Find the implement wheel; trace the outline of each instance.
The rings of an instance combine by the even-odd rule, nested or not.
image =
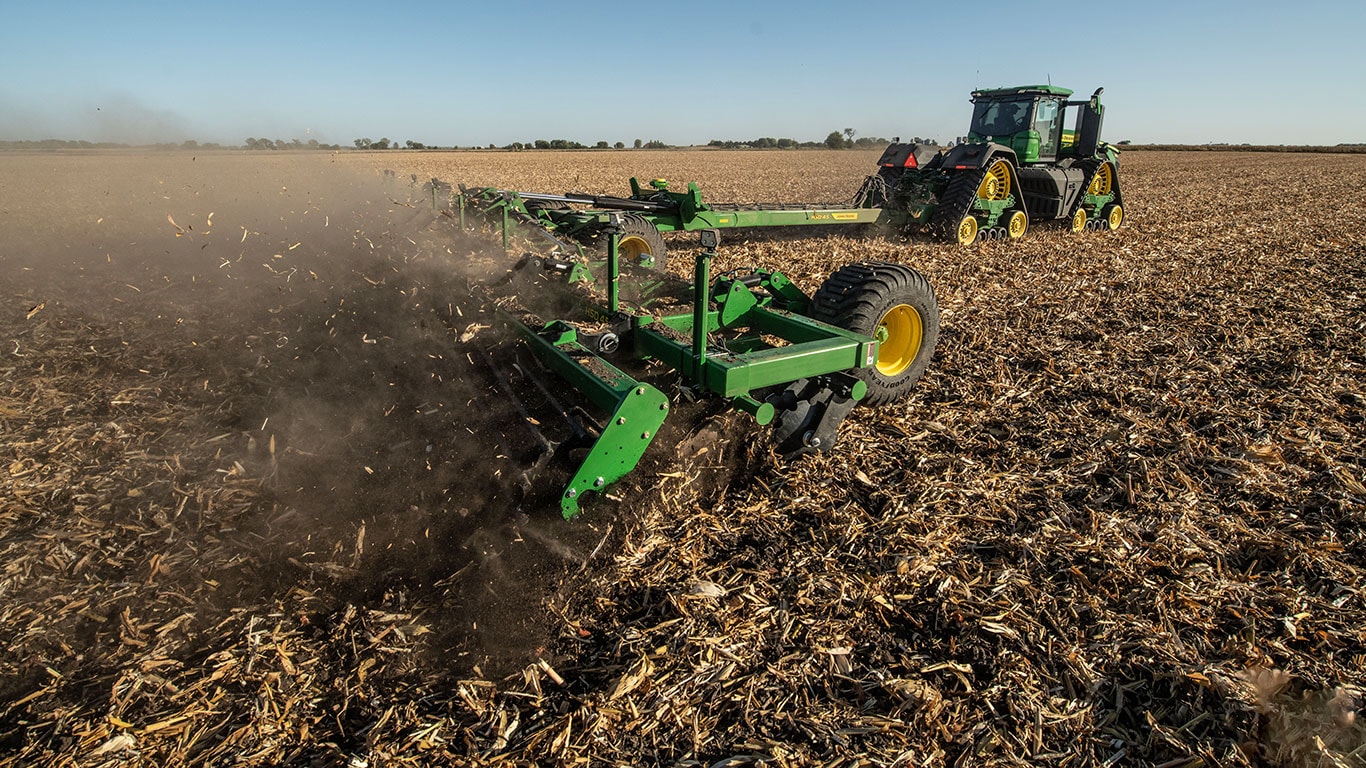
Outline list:
[[[623,214],[621,218],[622,231],[618,247],[621,264],[641,265],[646,259],[653,259],[653,269],[663,272],[665,268],[666,248],[662,235],[647,219],[635,214]]]
[[[829,277],[814,295],[809,312],[813,318],[878,340],[877,360],[873,367],[856,369],[850,372],[867,383],[867,395],[861,402],[868,405],[881,405],[893,402],[906,396],[929,364],[939,333],[939,313],[932,287],[920,273],[903,265],[881,262],[864,262],[845,266]]]

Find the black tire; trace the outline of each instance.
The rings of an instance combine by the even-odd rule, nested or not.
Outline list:
[[[622,231],[619,243],[619,250],[623,263],[638,263],[643,255],[649,255],[654,261],[653,269],[663,272],[666,266],[666,248],[662,235],[649,221],[640,215],[627,213],[621,216]]]
[[[878,363],[873,367],[857,369],[851,372],[867,384],[867,394],[861,403],[874,406],[895,402],[908,394],[930,363],[939,333],[939,313],[932,287],[920,273],[903,265],[881,262],[860,262],[843,267],[830,276],[815,293],[808,312],[812,318],[852,331],[877,338],[881,326],[892,338],[880,339]]]
[[[544,210],[565,210],[570,208],[569,204],[563,201],[553,200],[530,199],[524,201],[524,206],[528,212],[534,215],[539,211]]]

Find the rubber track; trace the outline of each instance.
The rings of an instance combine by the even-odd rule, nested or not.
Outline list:
[[[934,296],[929,282],[917,271],[899,264],[880,262],[858,262],[841,268],[827,279],[814,295],[809,310],[811,318],[843,328],[865,332],[875,331],[893,296],[908,288]],[[876,406],[896,401],[908,393],[928,364],[927,358],[912,366],[913,373],[891,381],[871,367],[851,372],[869,384],[868,392],[862,404]],[[932,313],[924,318],[924,343],[932,349],[938,333],[938,318],[937,305],[931,305]]]
[[[1063,220],[1069,222],[1083,202],[1093,180],[1100,167],[1104,164],[1104,161],[1093,159],[1078,161],[1077,165],[1086,171],[1084,177],[1082,186],[1076,200],[1069,210],[1067,215]]]
[[[939,204],[934,210],[927,228],[932,236],[940,240],[957,243],[958,225],[970,211],[977,198],[977,191],[986,175],[986,167],[975,171],[967,171],[954,174],[949,183]]]

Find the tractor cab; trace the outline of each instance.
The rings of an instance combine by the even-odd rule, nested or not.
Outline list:
[[[1024,86],[1015,88],[973,91],[974,110],[967,140],[974,143],[989,142],[1003,145],[1012,149],[1022,164],[1054,161],[1064,151],[1064,111],[1072,91],[1054,86]]]
[[[1021,165],[1054,163],[1065,157],[1085,158],[1094,156],[1103,146],[1100,140],[1103,109],[1098,99],[1103,90],[1099,88],[1086,101],[1069,101],[1072,90],[1048,85],[1036,85],[1010,88],[973,91],[974,110],[968,137],[969,143],[995,143],[1012,149]],[[1078,110],[1070,128],[1066,126],[1068,109]]]

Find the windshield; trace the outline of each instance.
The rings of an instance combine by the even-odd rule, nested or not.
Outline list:
[[[1031,108],[1033,99],[1010,101],[983,101],[975,104],[970,132],[986,136],[1009,136],[1028,129]]]

